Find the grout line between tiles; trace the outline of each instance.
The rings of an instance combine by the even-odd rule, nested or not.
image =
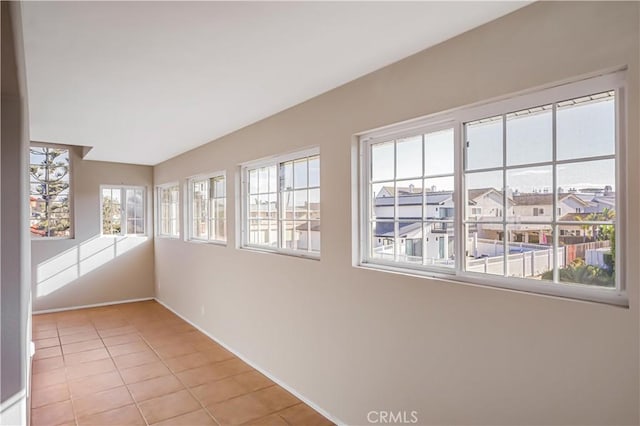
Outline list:
[[[213,420],[216,425],[222,425],[216,418],[192,391],[190,387],[185,384],[173,371],[165,361],[163,357],[156,351],[155,347],[150,344],[145,337],[141,335],[141,337],[145,342],[158,357],[163,364],[170,372],[182,385],[204,410]],[[180,415],[169,418],[169,419],[174,418]]]

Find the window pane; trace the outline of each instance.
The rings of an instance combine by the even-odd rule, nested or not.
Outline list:
[[[561,260],[559,272],[559,278],[561,282],[585,284],[590,286],[615,287],[615,260],[616,256],[615,239],[616,229],[614,225],[587,225],[578,223],[574,226],[560,225],[561,233],[560,239],[565,243],[559,256]],[[574,235],[566,235],[571,231]]]
[[[399,221],[395,241],[397,245],[399,262],[407,263],[422,264],[423,228],[422,221]]]
[[[225,213],[226,201],[223,197],[223,199],[215,199],[214,202],[214,217],[219,220],[221,219],[225,219]]]
[[[610,198],[615,198],[615,159],[601,160],[584,162],[561,164],[557,166],[557,174],[559,190],[562,192],[589,194],[607,196]]]
[[[250,194],[254,194],[258,193],[258,172],[257,168],[249,171],[249,192]]]
[[[615,153],[615,110],[614,91],[598,94],[557,103],[557,155],[559,160],[605,155],[611,155]]]
[[[454,173],[454,133],[453,129],[448,129],[427,134],[425,134],[425,175],[429,176]]]
[[[379,222],[371,222],[371,245],[370,243],[371,251],[370,258],[391,261],[395,260],[394,252],[395,248],[394,229],[394,222]]]
[[[503,165],[503,120],[501,116],[497,116],[489,119],[465,124],[466,134],[466,169],[471,170],[487,168],[498,167]]]
[[[318,156],[309,158],[309,165],[308,163],[309,171],[309,187],[315,187],[320,186],[320,158]]]
[[[371,175],[373,181],[389,180],[394,178],[395,171],[394,168],[394,142],[386,142],[384,143],[375,144],[371,146],[372,170]]]
[[[309,201],[310,219],[316,219],[316,220],[320,219],[320,189],[313,189],[309,191]]]
[[[425,242],[425,249],[424,264],[431,265],[449,267],[453,268],[455,265],[455,243],[454,226],[453,222],[437,221],[439,222],[428,222],[424,224]]]
[[[277,166],[270,166],[269,168],[268,166],[269,182],[269,192],[276,193],[278,190]]]
[[[512,208],[508,209],[507,220],[512,221],[528,221],[532,220],[541,221],[551,221],[553,217],[553,183],[552,166],[537,167],[513,169],[507,171],[508,204],[513,204]]]
[[[297,160],[294,163],[294,186],[296,189],[301,188],[307,188],[308,179],[307,172],[308,174],[307,159]]]
[[[259,193],[265,193],[269,192],[269,168],[267,167],[263,167],[258,170],[258,189]]]
[[[507,267],[507,276],[526,278],[530,278],[549,281],[553,279],[553,243],[552,228],[551,224],[532,224],[521,223],[513,225],[508,225],[507,229],[509,253]]]
[[[502,189],[503,171],[493,171],[491,172],[485,172],[469,173],[465,175],[467,192],[467,218],[472,218],[476,220],[489,221],[501,221],[504,213],[504,203]]]
[[[425,218],[437,219],[453,218],[454,214],[454,179],[452,175],[451,177],[431,178],[425,179],[426,194]]]
[[[301,219],[307,219],[307,211],[308,205],[307,190],[299,190],[294,192],[294,217],[296,220]]]
[[[422,136],[416,136],[408,138],[399,139],[396,144],[396,178],[413,178],[423,176],[422,167],[423,156],[422,151]]]
[[[258,196],[254,195],[250,195],[248,201],[248,215],[250,219],[257,219],[259,216],[259,205]]]
[[[402,219],[422,219],[422,207],[423,201],[422,180],[408,180],[406,181],[397,181],[397,185],[395,190],[397,199],[398,217]],[[383,217],[382,215],[383,211],[376,215],[376,217]],[[393,219],[393,216],[388,217]]]
[[[224,197],[226,196],[226,185],[225,178],[223,177],[218,177],[214,179],[213,178],[214,186],[214,191],[213,196],[217,198]]]
[[[285,190],[293,189],[293,162],[289,162],[283,163],[282,167],[283,181],[283,185],[282,189]]]
[[[282,248],[289,249],[297,249],[298,238],[296,234],[297,232],[295,228],[295,223],[292,221],[283,221],[282,224]]]
[[[106,235],[121,234],[121,198],[119,189],[102,189],[102,233]]]
[[[309,234],[310,242],[310,251],[315,252],[320,252],[321,248],[321,222],[318,220],[313,220],[309,222],[310,230]]]
[[[472,223],[466,225],[466,237],[465,241],[466,245],[465,249],[466,255],[466,271],[483,273],[497,275],[504,275],[504,230],[502,224]]]
[[[388,183],[371,184],[371,196],[372,204],[370,209],[373,220],[376,217],[393,219],[395,210],[395,186],[394,182],[386,182]]]
[[[269,214],[268,216],[270,219],[277,220],[278,216],[277,201],[277,195],[276,193],[272,193],[268,195],[269,210]]]
[[[552,105],[546,105],[541,107],[537,107],[513,113],[507,115],[506,129],[507,133],[507,165],[529,164],[534,163],[552,161],[552,146],[553,142],[552,127]]]
[[[283,219],[287,219],[291,220],[293,219],[294,191],[285,191],[281,193],[281,204],[282,202],[281,217]]]
[[[249,220],[248,233],[248,242],[251,244],[260,244],[261,242],[260,235],[260,231],[259,220],[255,220],[251,219],[253,220]]]

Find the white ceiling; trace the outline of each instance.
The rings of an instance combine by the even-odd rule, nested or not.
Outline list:
[[[524,6],[522,2],[141,2],[22,2],[31,134],[32,140],[93,147],[86,159],[153,165],[285,109],[386,65]]]

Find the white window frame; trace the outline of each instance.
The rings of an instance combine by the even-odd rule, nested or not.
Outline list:
[[[180,189],[180,185],[178,181],[162,184],[156,186],[155,196],[156,206],[155,212],[156,216],[156,235],[158,238],[175,239],[179,239],[181,234],[180,217],[180,209],[182,197]],[[162,233],[162,217],[161,213],[162,205],[162,191],[176,187],[178,191],[177,214],[179,215],[176,219],[178,234],[174,235]]]
[[[290,153],[279,155],[240,164],[241,192],[240,241],[239,248],[257,251],[281,254],[311,259],[319,260],[322,252],[317,252],[311,251],[311,245],[310,238],[307,246],[307,250],[280,248],[282,236],[280,213],[282,190],[280,184],[282,177],[280,173],[280,164],[286,162],[316,156],[320,156],[320,151],[319,147],[313,147]],[[248,205],[249,189],[249,171],[267,166],[276,166],[276,172],[278,181],[276,205],[278,206],[277,220],[277,242],[276,247],[262,245],[249,243],[248,227],[249,219]],[[313,189],[317,188],[321,190],[321,184],[317,187],[306,187],[306,189]],[[321,216],[320,222],[322,222],[322,214]],[[322,194],[319,199],[322,200]],[[321,158],[319,163],[322,164]]]
[[[216,245],[226,246],[228,239],[228,186],[226,171],[218,171],[210,173],[196,175],[187,178],[186,185],[186,196],[185,198],[187,203],[186,210],[188,213],[185,218],[187,231],[185,237],[185,241],[196,243],[206,243]],[[194,213],[193,208],[193,182],[198,181],[216,179],[216,178],[224,178],[225,186],[225,234],[226,238],[224,240],[220,239],[211,238],[212,233],[211,226],[211,199],[211,186],[209,189],[209,194],[207,200],[207,234],[208,238],[201,238],[194,236],[193,227],[193,217]]]
[[[116,185],[104,184],[100,186],[100,235],[103,237],[117,237],[121,236],[134,237],[140,237],[147,236],[148,231],[147,210],[147,189],[145,186],[129,185]],[[121,215],[121,232],[118,234],[103,234],[103,199],[102,194],[104,189],[120,190],[121,194],[121,203],[120,207]],[[131,233],[123,232],[127,227],[126,220],[127,222],[126,209],[126,189],[142,190],[143,208],[143,225],[144,231],[141,233]]]
[[[31,141],[30,147],[39,148],[63,149],[68,151],[69,165],[68,173],[69,175],[69,194],[68,198],[69,202],[69,219],[70,223],[68,236],[48,236],[36,237],[30,234],[30,238],[32,242],[43,241],[51,241],[60,240],[75,239],[75,225],[74,192],[75,183],[74,181],[75,171],[74,173],[73,157],[75,154],[72,146]],[[29,201],[31,196],[31,177],[29,172]],[[29,223],[31,218],[31,209],[29,206]],[[30,154],[28,167],[30,168],[31,165]]]
[[[354,266],[372,269],[446,279],[460,283],[502,288],[574,299],[593,301],[628,307],[626,287],[627,265],[626,259],[628,248],[626,234],[627,224],[626,142],[626,91],[625,70],[583,77],[582,79],[531,90],[494,100],[424,117],[358,134],[358,195],[354,215],[357,219],[357,245],[355,245]],[[466,271],[464,263],[465,243],[464,225],[467,202],[464,178],[464,162],[465,152],[463,145],[464,123],[520,110],[615,89],[616,127],[615,163],[616,181],[616,217],[614,223],[616,230],[616,281],[614,289],[563,282],[539,282],[532,279],[483,274],[478,272]],[[451,271],[441,267],[403,264],[370,258],[371,238],[369,234],[370,203],[369,186],[371,169],[370,144],[437,131],[443,128],[453,128],[455,145],[454,153],[455,243],[455,267]]]

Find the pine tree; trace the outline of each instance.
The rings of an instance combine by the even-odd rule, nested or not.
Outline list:
[[[70,226],[68,188],[69,190],[69,163],[68,150],[45,147],[35,147],[30,149],[31,157],[30,171],[31,179],[31,193],[37,197],[43,208],[34,227],[44,232],[43,236],[63,236]],[[39,162],[33,159],[43,158]]]

